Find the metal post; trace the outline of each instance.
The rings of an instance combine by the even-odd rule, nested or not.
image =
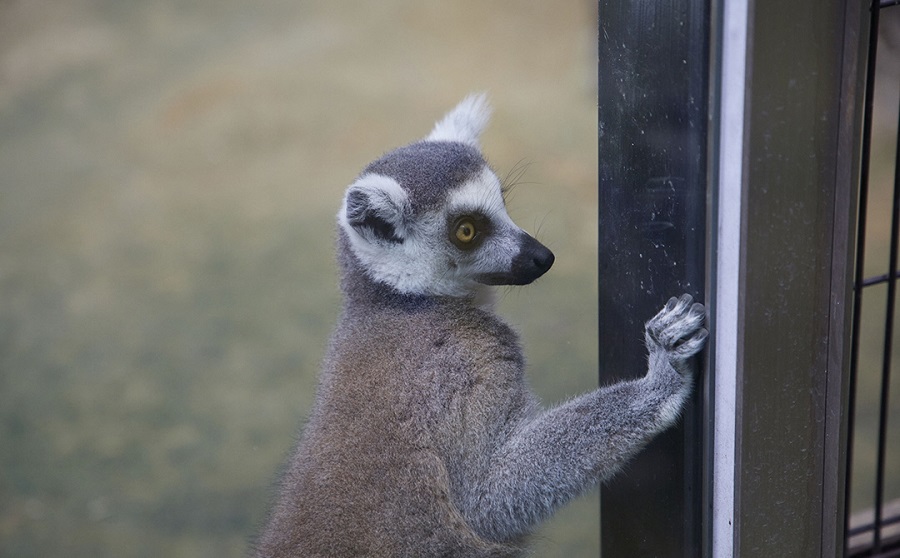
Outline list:
[[[600,384],[644,375],[647,360],[641,344],[643,323],[671,296],[688,292],[703,301],[706,268],[707,102],[709,26],[707,2],[687,0],[640,0],[633,2],[600,0],[599,72],[600,332]],[[660,436],[601,492],[602,551],[605,556],[698,556],[705,543],[702,532],[704,481],[704,386],[702,375],[680,426]]]

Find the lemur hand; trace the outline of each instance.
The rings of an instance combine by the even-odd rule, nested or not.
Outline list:
[[[708,336],[708,331],[702,327],[705,320],[705,307],[699,303],[694,303],[691,295],[685,294],[678,298],[672,297],[660,312],[646,323],[645,330],[645,335],[647,346],[651,353],[662,350],[666,352],[672,365],[680,372],[684,373],[686,369],[685,362],[692,356],[701,350]]]

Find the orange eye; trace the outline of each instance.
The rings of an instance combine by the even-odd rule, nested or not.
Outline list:
[[[462,219],[457,224],[455,234],[457,240],[462,243],[467,244],[474,240],[477,233],[475,225],[470,219]]]

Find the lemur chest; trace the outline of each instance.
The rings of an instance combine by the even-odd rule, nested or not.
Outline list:
[[[368,316],[364,327],[359,328],[338,347],[341,374],[346,380],[335,385],[356,384],[370,404],[393,408],[392,412],[405,415],[404,409],[419,408],[435,419],[458,417],[475,418],[472,413],[482,413],[491,408],[502,413],[505,407],[520,399],[520,392],[524,390],[524,361],[516,334],[507,326],[494,317],[473,309],[469,312],[448,312],[443,314]]]

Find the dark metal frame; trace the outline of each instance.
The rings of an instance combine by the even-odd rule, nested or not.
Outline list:
[[[670,297],[686,292],[703,301],[706,270],[707,110],[709,26],[707,0],[655,0],[632,2],[600,0],[599,67],[599,153],[600,253],[599,258],[600,384],[642,376],[646,370],[646,355],[642,346],[643,325]],[[604,556],[700,556],[704,545],[705,458],[703,440],[707,408],[704,404],[701,375],[681,425],[661,435],[601,491],[602,552]]]
[[[737,312],[732,316],[737,334],[732,385],[736,385],[733,473],[733,508],[718,516],[710,491],[711,402],[715,400],[718,370],[703,375],[681,426],[664,434],[602,492],[602,550],[609,556],[711,556],[711,522],[734,522],[725,556],[839,556],[844,544],[845,464],[853,270],[865,41],[865,4],[840,0],[753,0],[747,3],[746,71],[742,160],[740,233],[731,249],[739,254]],[[710,161],[717,148],[707,131],[711,114],[715,114],[717,86],[709,87],[710,75],[717,76],[715,48],[710,64],[709,47],[722,37],[720,0],[600,0],[600,285],[601,383],[643,373],[643,356],[636,350],[642,322],[669,296],[686,290],[716,306],[716,254],[715,228],[705,223],[717,223],[716,168]]]
[[[862,28],[859,3],[836,0],[805,1],[755,0],[748,7],[745,164],[740,316],[735,456],[734,556],[839,556],[843,542],[843,446],[845,440],[850,321],[858,162]]]

